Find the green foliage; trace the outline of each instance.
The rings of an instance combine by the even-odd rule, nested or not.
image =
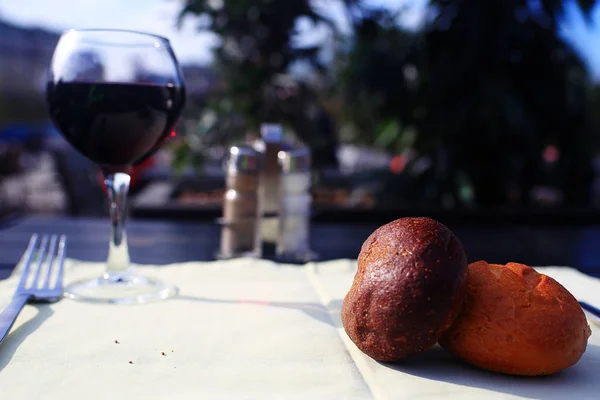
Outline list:
[[[286,75],[292,65],[302,61],[318,72],[325,70],[317,58],[321,47],[300,47],[296,45],[298,19],[305,18],[315,24],[319,23],[334,26],[331,22],[313,9],[309,0],[247,0],[225,1],[188,0],[181,14],[180,19],[190,14],[198,17],[203,29],[208,29],[219,36],[220,43],[214,51],[216,68],[225,87],[218,96],[212,99],[209,106],[210,110],[218,113],[219,122],[206,132],[207,137],[239,138],[244,135],[256,131],[262,122],[278,122],[289,127],[301,139],[313,148],[317,161],[327,162],[328,154],[335,150],[335,134],[315,134],[323,124],[330,122],[319,103],[317,95],[307,86],[303,86],[295,82],[286,82]],[[307,109],[316,109],[317,113],[308,113]]]
[[[420,99],[425,117],[417,120],[418,137],[417,147],[426,151],[434,144],[444,148],[450,160],[440,172],[445,175],[441,182],[447,182],[460,171],[467,173],[475,188],[475,196],[479,204],[490,206],[506,204],[509,184],[517,183],[522,203],[527,205],[529,192],[541,175],[540,158],[544,146],[555,142],[562,150],[561,167],[566,174],[560,184],[570,205],[589,201],[590,157],[589,150],[589,124],[586,88],[589,84],[585,68],[571,48],[558,37],[556,30],[563,2],[541,0],[537,9],[525,0],[495,1],[480,2],[475,0],[455,1],[431,0],[438,14],[424,36],[422,51]],[[582,2],[587,10],[594,2]]]
[[[352,131],[350,136],[354,141],[384,149],[398,152],[406,148],[406,140],[402,139],[408,126],[410,129],[418,79],[417,71],[414,62],[414,47],[419,38],[419,34],[402,29],[395,21],[397,15],[385,10],[356,10],[360,8],[360,2],[352,2],[349,15],[352,23],[353,37],[344,47],[350,47],[350,51],[342,50],[338,56],[337,69],[337,91],[343,98],[345,128]]]
[[[532,187],[542,179],[541,152],[547,144],[557,144],[561,151],[560,168],[562,175],[559,180],[568,204],[582,204],[588,202],[591,176],[591,138],[587,71],[573,50],[557,36],[557,29],[564,2],[560,0],[541,0],[537,3],[526,0],[430,0],[431,21],[420,32],[410,32],[391,22],[390,14],[380,10],[366,12],[358,1],[352,3],[352,14],[355,38],[349,54],[343,54],[339,86],[344,99],[346,123],[359,132],[363,141],[394,151],[404,150],[403,140],[432,162],[432,170],[420,177],[432,204],[440,204],[450,195],[458,203],[465,203],[465,181],[473,185],[475,202],[483,206],[507,205],[509,187],[517,187],[521,205],[527,205]],[[581,1],[582,10],[588,12],[596,1]],[[414,136],[414,141],[403,139],[407,135]]]
[[[37,93],[23,92],[25,93],[10,93],[12,94],[3,93],[0,89],[0,126],[6,123],[17,121],[41,122],[47,120],[47,112],[45,104],[41,95]]]
[[[344,139],[375,146],[396,153],[409,150],[422,165],[431,165],[413,176],[399,175],[400,185],[391,177],[386,190],[407,187],[415,204],[476,204],[486,207],[504,206],[508,203],[509,188],[517,194],[519,204],[528,205],[531,189],[545,179],[540,154],[548,144],[557,145],[561,152],[557,179],[568,205],[586,204],[590,198],[592,150],[596,148],[591,130],[600,126],[594,102],[600,104],[600,94],[591,91],[588,75],[577,54],[557,35],[565,0],[429,0],[429,20],[421,31],[410,31],[398,25],[398,14],[366,6],[362,0],[343,0],[352,30],[350,37],[337,36],[339,47],[331,70],[318,63],[320,47],[300,48],[294,45],[297,38],[296,22],[302,18],[332,26],[331,22],[317,12],[309,0],[244,0],[228,1],[188,0],[181,15],[196,15],[202,29],[208,29],[219,35],[220,43],[215,50],[216,66],[226,87],[210,104],[210,111],[217,115],[212,124],[205,124],[200,136],[212,143],[230,136],[239,137],[256,130],[262,121],[277,121],[292,129],[327,164],[337,143],[336,122]],[[308,85],[289,81],[288,69],[301,60],[312,66],[325,82],[333,76],[332,90],[320,93]],[[596,2],[592,0],[577,1],[587,15]],[[335,123],[323,106],[324,102],[338,115]]]

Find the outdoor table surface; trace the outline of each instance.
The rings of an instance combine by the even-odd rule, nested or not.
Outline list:
[[[544,265],[571,266],[593,276],[600,276],[600,227],[515,227],[496,228],[474,227],[461,227],[453,230],[463,243],[470,262],[483,259],[489,262],[502,263],[513,261],[535,266]],[[133,220],[127,222],[128,240],[132,262],[139,264],[168,264],[189,261],[213,261],[220,242],[220,226],[211,222],[194,222]],[[0,228],[0,279],[5,278],[19,260],[32,233],[55,233],[66,234],[68,238],[68,257],[88,261],[104,261],[107,256],[110,227],[108,219],[99,218],[38,217],[24,217]],[[312,224],[310,234],[311,248],[317,253],[320,261],[347,258],[356,260],[363,242],[378,226],[374,224]]]

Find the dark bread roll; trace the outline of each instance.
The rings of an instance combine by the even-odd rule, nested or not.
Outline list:
[[[449,229],[437,221],[427,218],[402,218],[378,228],[364,243],[358,258],[358,268],[352,287],[343,302],[341,313],[343,325],[348,335],[361,351],[377,360],[391,362],[428,350],[437,342],[443,331],[449,327],[459,312],[463,301],[467,259],[460,241]]]
[[[545,375],[552,374],[575,364],[585,351],[591,331],[584,314],[576,299],[561,285],[553,279],[523,264],[511,263],[504,266],[480,261],[469,265],[467,275],[467,292],[464,306],[458,318],[440,340],[440,344],[456,356],[471,364],[490,371],[516,375]]]

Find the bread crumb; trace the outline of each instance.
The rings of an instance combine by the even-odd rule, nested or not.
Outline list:
[[[116,344],[120,344],[120,342],[118,340],[114,340],[115,345]]]

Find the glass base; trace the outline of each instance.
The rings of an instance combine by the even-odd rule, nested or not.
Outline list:
[[[121,275],[113,277],[106,276],[93,279],[83,280],[75,282],[67,286],[64,292],[64,296],[73,300],[100,303],[127,304],[137,304],[144,303],[166,299],[178,295],[178,290],[175,286],[141,276],[133,275]]]

